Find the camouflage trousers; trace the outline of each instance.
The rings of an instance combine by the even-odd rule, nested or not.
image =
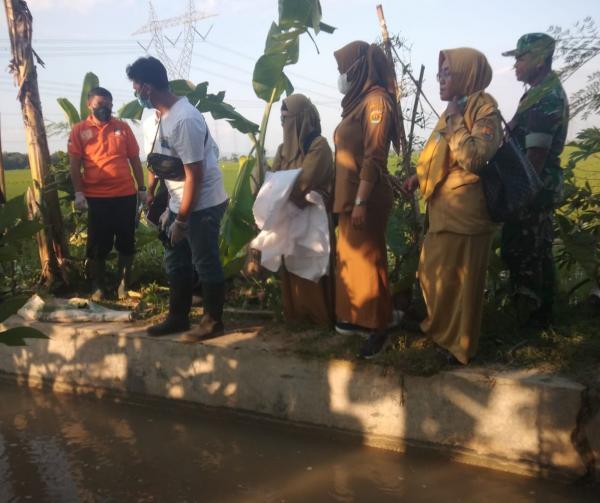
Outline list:
[[[502,230],[501,245],[501,255],[509,270],[512,293],[517,296],[528,297],[533,303],[535,307],[532,311],[536,311],[540,314],[547,316],[551,315],[554,298],[556,275],[552,251],[554,232],[553,224],[554,216],[553,208],[540,209],[529,209],[517,219],[505,223]]]

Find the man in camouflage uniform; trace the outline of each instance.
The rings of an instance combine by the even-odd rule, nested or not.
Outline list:
[[[562,197],[562,171],[559,157],[564,147],[569,115],[567,98],[558,77],[551,67],[555,44],[554,38],[542,33],[525,34],[519,39],[515,50],[503,53],[503,55],[516,57],[515,70],[517,80],[531,86],[521,99],[515,115],[509,125],[517,141],[542,179],[544,187],[532,203],[503,227],[501,249],[503,258],[509,268],[511,284],[521,322],[527,325],[543,328],[548,326],[551,321],[555,286],[555,270],[552,251],[554,210]]]

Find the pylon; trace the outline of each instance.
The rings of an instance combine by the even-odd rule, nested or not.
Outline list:
[[[151,32],[152,36],[148,47],[138,44],[148,53],[153,45],[157,56],[164,64],[171,79],[188,79],[191,65],[195,35],[205,38],[208,33],[203,36],[196,29],[196,22],[217,15],[196,11],[194,0],[189,0],[187,12],[181,15],[170,18],[159,20],[151,0],[149,0],[149,19],[147,23],[135,31],[132,36]],[[171,58],[165,47],[165,38],[171,45],[175,46],[181,35],[181,32],[173,42],[164,34],[163,30],[183,25],[183,46],[177,59]]]

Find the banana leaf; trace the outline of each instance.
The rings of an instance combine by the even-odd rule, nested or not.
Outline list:
[[[253,156],[240,158],[240,167],[228,208],[222,221],[220,239],[220,253],[223,266],[228,275],[236,274],[243,263],[242,258],[245,253],[245,248],[249,241],[256,235],[257,231],[252,211],[254,200],[252,189],[252,174],[256,161]],[[232,267],[235,262],[236,266]]]
[[[122,106],[118,111],[118,116],[123,119],[128,119],[136,121],[140,121],[143,113],[143,108],[136,99]]]
[[[64,112],[68,122],[71,127],[75,124],[81,120],[80,116],[75,107],[67,98],[57,98],[58,103]]]
[[[34,236],[37,232],[43,228],[43,225],[36,221],[22,220],[14,226],[10,228],[2,238],[3,243],[11,244],[19,241],[23,241]]]
[[[14,327],[0,333],[0,343],[9,346],[26,346],[25,339],[35,338],[38,339],[48,339],[48,336],[38,330],[31,327]]]
[[[80,111],[79,116],[81,121],[87,118],[89,114],[88,106],[87,105],[88,99],[88,95],[89,91],[95,87],[99,87],[99,80],[97,76],[92,72],[88,72],[84,78],[80,100]]]
[[[287,58],[286,54],[265,54],[259,58],[255,66],[253,74],[253,87],[256,95],[260,98],[267,102],[273,101],[274,102],[279,100],[284,91],[289,95],[293,93],[294,88],[289,79],[283,71]]]
[[[12,295],[10,296],[2,297],[0,304],[0,323],[4,322],[8,318],[13,315],[26,303],[30,296],[20,295]]]
[[[5,231],[11,227],[20,219],[25,219],[27,216],[27,208],[24,195],[16,196],[10,199],[2,206],[2,210],[0,212],[0,235],[3,235]]]
[[[229,104],[224,102],[220,94],[218,95],[209,94],[205,98],[200,99],[196,107],[201,113],[209,112],[215,120],[223,119],[227,121],[231,127],[245,134],[256,134],[259,130],[259,126],[246,118],[238,112]]]
[[[235,110],[233,106],[223,101],[225,93],[222,91],[217,94],[207,94],[208,84],[209,83],[205,82],[195,85],[186,80],[176,80],[170,82],[171,91],[175,94],[182,96],[186,96],[190,102],[202,113],[209,112],[215,120],[224,119],[235,129],[244,134],[255,134],[259,131],[259,126],[246,118]],[[137,100],[133,100],[122,107],[118,112],[118,116],[123,119],[141,120],[143,109],[139,104]]]

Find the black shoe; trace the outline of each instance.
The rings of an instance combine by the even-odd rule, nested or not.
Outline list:
[[[371,333],[369,337],[362,347],[359,353],[359,358],[366,359],[371,359],[380,352],[383,348],[388,337],[386,333]]]
[[[335,329],[336,333],[343,335],[358,335],[367,336],[371,334],[372,330],[361,326],[345,322],[339,321],[335,323]]]
[[[436,345],[435,348],[436,353],[443,364],[452,365],[463,365],[455,356],[444,348]]]
[[[190,329],[190,324],[188,318],[182,318],[169,316],[162,322],[147,328],[148,335],[153,336],[164,336],[177,333],[186,331]]]
[[[536,330],[546,330],[552,327],[552,316],[547,313],[539,311],[535,311],[531,316],[522,326],[524,328]]]

